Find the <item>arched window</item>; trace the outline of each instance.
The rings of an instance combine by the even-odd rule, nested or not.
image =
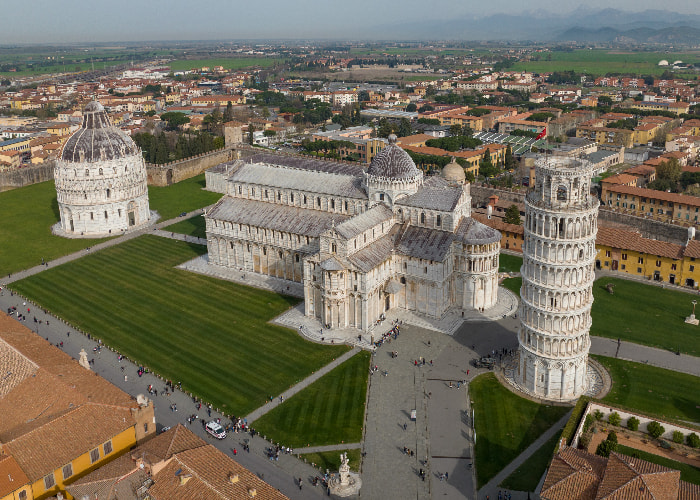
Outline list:
[[[566,187],[560,185],[557,189],[557,200],[560,201],[566,201],[567,199],[567,191]]]
[[[106,191],[106,197],[109,198],[111,197],[111,191],[112,190],[108,189]]]
[[[86,169],[85,172],[85,176],[88,177],[90,172],[89,173],[89,169]]]
[[[331,199],[331,209],[335,209],[335,200],[333,199]]]
[[[295,254],[295,262],[297,262],[297,264],[300,260],[299,254]]]
[[[421,224],[425,224],[425,214],[423,211],[420,216],[420,222]]]
[[[332,253],[336,253],[337,249],[337,247],[335,243],[332,243],[331,246],[331,251]]]
[[[441,215],[437,215],[436,220],[436,224],[438,227],[441,226]]]
[[[291,203],[294,203],[294,195],[292,192],[290,195],[290,199]]]
[[[99,170],[99,174],[100,176],[103,175],[103,170],[101,167]]]

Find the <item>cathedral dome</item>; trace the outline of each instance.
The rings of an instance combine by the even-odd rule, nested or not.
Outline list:
[[[377,154],[373,159],[367,171],[368,175],[381,178],[400,179],[413,179],[417,176],[421,176],[421,171],[417,169],[413,161],[406,151],[396,145],[397,138],[393,133],[388,137],[389,145]]]
[[[112,125],[103,106],[98,101],[92,101],[84,109],[82,126],[66,141],[61,154],[61,160],[72,162],[94,162],[102,160],[112,160],[138,154],[139,150],[133,140],[124,132]]]
[[[441,171],[441,175],[445,180],[453,182],[458,182],[463,183],[466,179],[464,168],[456,162],[455,157],[452,157],[451,162],[446,165]]]

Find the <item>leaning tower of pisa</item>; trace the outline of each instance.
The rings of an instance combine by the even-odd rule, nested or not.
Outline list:
[[[594,278],[595,246],[599,200],[589,193],[593,168],[590,162],[576,158],[562,157],[548,157],[536,161],[536,179],[534,189],[527,194],[524,234],[519,342],[519,363],[513,378],[526,393],[550,400],[573,400],[586,391],[588,353],[590,345],[589,334],[591,323],[592,287]]]

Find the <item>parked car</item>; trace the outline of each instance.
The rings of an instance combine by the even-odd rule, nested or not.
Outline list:
[[[205,428],[208,433],[214,437],[218,439],[224,439],[226,436],[226,432],[224,428],[220,424],[215,421],[211,421],[206,424]]]
[[[482,357],[473,361],[475,367],[480,368],[487,368],[492,370],[494,367],[496,361],[495,358],[493,358],[486,356],[487,357]]]

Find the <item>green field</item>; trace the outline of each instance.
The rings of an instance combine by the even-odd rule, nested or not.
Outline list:
[[[484,485],[529,446],[534,441],[569,411],[567,407],[541,405],[516,395],[501,385],[493,373],[488,373],[476,377],[470,384],[470,394],[475,414],[475,428],[476,434],[475,457],[478,489]]]
[[[666,467],[681,471],[681,480],[700,485],[700,469],[691,465],[676,461],[670,459],[662,456],[652,454],[644,451],[618,444],[616,451],[619,453],[644,460]]]
[[[361,351],[279,406],[254,422],[253,427],[262,434],[286,446],[297,448],[305,446],[314,446],[361,442],[362,436],[370,352]]]
[[[553,436],[536,451],[519,467],[499,485],[510,490],[534,492],[542,476],[545,472],[554,455],[554,451],[561,433],[559,432]]]
[[[603,49],[591,50],[582,49],[569,52],[559,51],[539,54],[540,60],[516,63],[510,69],[514,71],[527,71],[539,73],[571,70],[600,76],[610,73],[617,73],[635,75],[659,75],[670,68],[657,66],[660,60],[665,59],[670,61],[681,60],[687,63],[694,63],[700,61],[700,52],[684,53],[650,52],[622,52]]]
[[[698,327],[687,324],[683,321],[692,311],[691,301],[697,299],[697,294],[691,294],[627,280],[606,277],[596,280],[593,287],[594,301],[592,308],[592,326],[589,334],[616,339],[619,338],[637,343],[665,349],[675,352],[680,348],[681,352],[700,357],[700,338]],[[614,294],[610,295],[605,288],[608,283],[614,284]]]
[[[501,285],[514,293],[518,298],[520,295],[520,290],[522,286],[522,277],[518,277],[514,278],[507,278],[502,281]]]
[[[205,247],[147,235],[95,253],[15,283],[17,290],[72,324],[100,339],[129,358],[174,381],[182,381],[183,389],[197,395],[228,413],[236,415],[246,414],[301,380],[347,350],[345,346],[321,346],[304,340],[294,331],[270,324],[269,320],[295,304],[297,299],[175,269],[174,266],[205,253]],[[107,350],[102,356],[112,356]]]
[[[313,453],[303,454],[302,458],[306,460],[309,464],[314,464],[316,468],[323,472],[327,470],[331,473],[338,472],[340,465],[340,454],[346,452],[349,464],[350,470],[358,472],[361,461],[361,449],[352,449],[350,450],[341,450],[329,452]]]
[[[182,71],[207,67],[211,70],[216,66],[221,66],[227,69],[235,70],[253,67],[258,67],[267,68],[284,62],[284,59],[268,57],[241,57],[237,58],[219,58],[188,60],[179,60],[171,61],[169,64],[172,71]]]
[[[638,363],[620,360],[613,358],[593,355],[591,356],[605,366],[611,375],[613,383],[611,390],[601,401],[611,405],[638,411],[644,414],[662,419],[691,423],[700,426],[700,407],[697,400],[698,390],[700,386],[700,378],[686,374]]]
[[[48,181],[0,193],[0,219],[4,222],[0,226],[0,283],[3,276],[41,264],[41,259],[51,260],[72,253],[106,240],[104,239],[69,239],[53,235],[50,227],[60,220],[54,182]]]
[[[199,175],[165,187],[148,186],[149,196],[149,203],[151,210],[157,210],[161,217],[161,221],[172,219],[183,212],[189,212],[212,204],[219,200],[222,196],[222,194],[204,190],[206,186],[205,178],[205,174]]]
[[[499,272],[508,272],[519,273],[522,265],[523,259],[521,256],[517,256],[504,253],[500,253],[499,258]]]
[[[196,216],[191,218],[178,222],[164,228],[164,230],[197,237],[202,238],[206,238],[206,226],[204,216]]]

